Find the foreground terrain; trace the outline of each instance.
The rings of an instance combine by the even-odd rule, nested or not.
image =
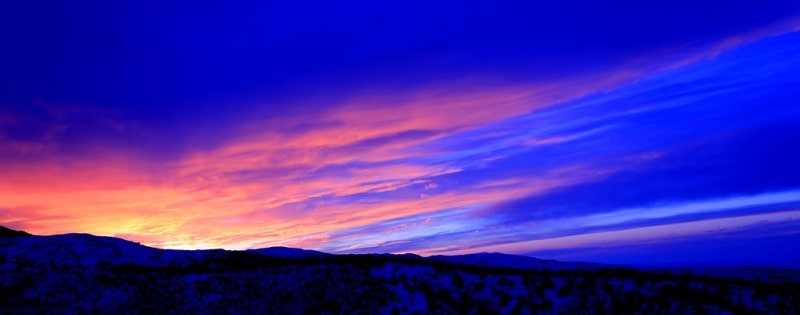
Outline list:
[[[722,276],[711,276],[700,273],[642,270],[600,265],[547,261],[526,257],[497,254],[421,257],[413,255],[335,255],[290,248],[271,248],[249,251],[204,250],[200,251],[161,250],[118,239],[80,234],[36,236],[0,230],[0,314],[90,313],[163,314],[177,313],[208,314],[268,313],[281,314],[537,314],[582,313],[605,314],[800,314],[800,283],[791,271],[735,276],[729,272]]]

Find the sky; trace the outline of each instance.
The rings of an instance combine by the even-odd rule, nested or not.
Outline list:
[[[211,248],[241,249],[277,246],[299,247],[334,253],[413,253],[424,255],[500,252],[552,259],[655,266],[748,265],[800,268],[800,190],[800,4],[796,1],[675,1],[574,1],[509,3],[473,2],[308,2],[304,1],[178,2],[115,1],[83,2],[20,1],[0,3],[0,209],[0,225],[44,235],[77,232],[120,237],[154,247],[188,249]]]

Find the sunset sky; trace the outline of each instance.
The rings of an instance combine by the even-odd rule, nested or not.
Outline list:
[[[286,1],[152,3],[119,1],[92,3],[21,1],[0,6],[0,225],[44,235],[77,232],[120,237],[154,247],[243,249],[276,246],[300,247],[334,253],[416,253],[422,255],[500,252],[563,260],[652,265],[757,265],[800,267],[800,141],[800,3],[796,1],[677,1],[662,2],[546,1],[499,5],[492,2],[352,2],[341,4]]]

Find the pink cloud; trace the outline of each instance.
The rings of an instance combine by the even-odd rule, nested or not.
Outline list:
[[[610,171],[596,168],[555,170],[539,178],[514,178],[492,179],[454,191],[446,191],[444,184],[432,182],[430,178],[463,171],[446,163],[420,163],[413,160],[445,156],[449,153],[423,146],[444,137],[535,111],[592,93],[609,90],[657,72],[670,70],[714,57],[723,52],[762,38],[800,30],[798,19],[698,48],[659,52],[632,61],[609,73],[593,73],[547,82],[485,83],[498,80],[479,76],[457,82],[446,82],[413,90],[373,89],[330,104],[314,104],[318,112],[299,112],[246,123],[231,138],[212,148],[190,153],[176,160],[153,165],[115,148],[97,145],[92,154],[80,157],[54,155],[53,143],[3,142],[0,152],[33,153],[47,156],[34,161],[16,160],[0,165],[0,209],[37,209],[26,216],[3,217],[1,224],[24,221],[31,232],[46,234],[78,231],[106,235],[132,235],[149,245],[172,247],[246,247],[250,244],[292,244],[312,248],[330,241],[330,233],[401,217],[429,213],[447,209],[491,204],[584,181]],[[420,187],[412,194],[399,194],[389,199],[360,199],[344,203],[325,203],[319,200],[375,193],[398,192],[411,187]],[[551,144],[571,140],[564,137],[529,139],[529,145]],[[138,126],[121,124],[112,119],[105,122],[115,130],[138,130]],[[0,116],[0,124],[16,122],[12,117]],[[644,155],[638,159],[653,159],[659,155]]]

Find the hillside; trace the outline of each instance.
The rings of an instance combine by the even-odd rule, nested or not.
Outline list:
[[[0,226],[0,238],[8,238],[24,236],[29,236],[32,235],[28,233],[23,231],[18,231],[10,229],[6,227]]]
[[[791,314],[800,312],[800,282],[767,281],[648,271],[610,266],[556,262],[503,254],[422,257],[414,255],[335,255],[283,247],[244,251],[207,250],[197,251],[161,250],[118,239],[80,234],[29,236],[0,239],[0,314],[76,313],[186,314],[253,313],[288,314],[547,314],[568,313],[625,314],[725,314],[766,313]]]

